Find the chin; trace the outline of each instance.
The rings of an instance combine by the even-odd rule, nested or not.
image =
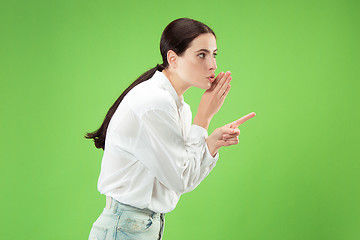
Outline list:
[[[211,86],[211,84],[206,85],[208,84],[203,84],[205,85],[197,86],[197,88],[198,88],[206,90],[210,88]]]
[[[206,90],[210,88],[211,88],[212,84],[210,81],[205,81],[207,82],[201,82],[201,84],[193,85],[194,86],[198,88]]]
[[[204,89],[210,89],[212,85],[211,81],[210,83],[209,81]]]

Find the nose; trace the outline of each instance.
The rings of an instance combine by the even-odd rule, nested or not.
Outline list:
[[[217,69],[216,58],[211,58],[210,66],[210,70],[214,70],[215,71]]]

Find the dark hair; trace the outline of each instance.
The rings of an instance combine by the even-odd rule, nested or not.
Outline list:
[[[201,34],[206,33],[212,33],[216,39],[216,36],[212,29],[203,23],[189,18],[180,18],[173,21],[167,25],[162,34],[160,42],[160,50],[163,61],[163,64],[158,64],[153,68],[149,70],[144,73],[139,77],[123,92],[115,102],[108,111],[102,124],[99,129],[93,132],[85,134],[85,138],[89,139],[93,139],[95,144],[96,148],[100,148],[105,149],[105,140],[107,128],[112,117],[119,105],[122,100],[129,91],[137,85],[149,79],[154,75],[157,70],[161,71],[164,69],[168,68],[167,53],[169,50],[173,50],[178,56],[182,56],[193,40]]]

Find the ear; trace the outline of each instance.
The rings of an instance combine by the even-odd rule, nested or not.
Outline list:
[[[173,50],[169,50],[167,53],[167,60],[169,65],[175,68],[176,68],[177,64],[178,56]]]

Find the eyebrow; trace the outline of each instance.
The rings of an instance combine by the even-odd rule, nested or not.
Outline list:
[[[209,53],[211,52],[207,49],[199,49],[201,50],[198,50],[195,52],[204,51],[206,52]],[[214,52],[218,50],[216,49],[215,49]]]

